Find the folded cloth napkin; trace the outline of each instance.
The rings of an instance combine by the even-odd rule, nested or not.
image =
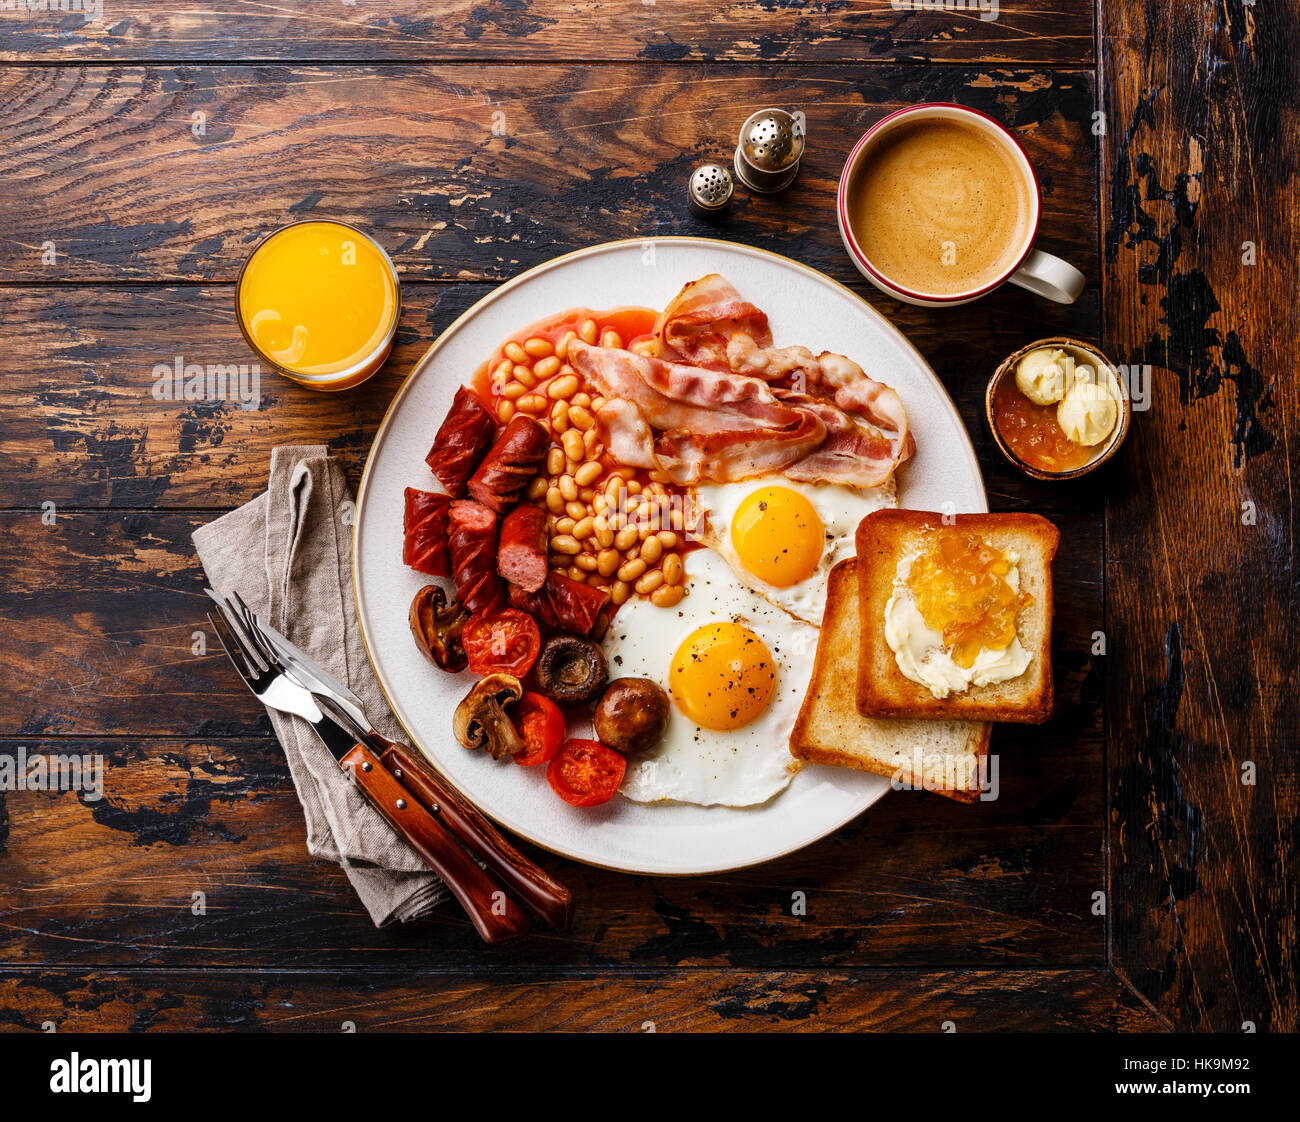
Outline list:
[[[357,694],[373,726],[390,738],[401,735],[375,678],[363,646],[352,593],[350,542],[353,505],[342,468],[323,445],[277,447],[273,450],[267,492],[194,532],[192,538],[211,587],[223,596],[237,591],[248,606]],[[306,819],[308,852],[339,863],[377,926],[424,917],[448,895],[445,886],[356,789],[306,721],[268,709],[272,725],[283,748]]]

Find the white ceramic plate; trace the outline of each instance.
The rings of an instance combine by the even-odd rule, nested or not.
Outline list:
[[[618,797],[599,809],[572,809],[553,795],[540,769],[514,767],[465,750],[451,736],[452,713],[474,677],[441,674],[418,653],[408,630],[407,609],[412,596],[429,579],[401,564],[403,493],[406,486],[437,487],[423,460],[454,394],[506,336],[543,317],[579,305],[600,309],[632,304],[663,308],[686,282],[717,271],[769,315],[775,342],[846,354],[901,393],[915,435],[918,453],[900,472],[901,507],[981,513],[988,508],[976,457],[958,413],[932,370],[898,330],[852,292],[814,270],[769,252],[709,239],[670,237],[603,244],[555,259],[501,286],[455,321],[420,360],[392,403],[372,445],[358,498],[353,553],[355,593],[365,641],[381,686],[412,742],[468,797],[498,823],[548,850],[597,866],[638,873],[684,875],[725,871],[774,859],[820,839],[853,819],[890,789],[887,779],[841,769],[807,764],[783,793],[762,807],[747,809],[635,804]]]

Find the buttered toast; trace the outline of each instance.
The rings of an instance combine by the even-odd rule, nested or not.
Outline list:
[[[860,611],[862,620],[856,696],[859,713],[872,717],[953,718],[1040,724],[1051,716],[1053,703],[1050,639],[1053,609],[1051,567],[1060,536],[1054,524],[1034,514],[979,514],[942,517],[939,513],[891,509],[874,512],[860,523],[856,537]],[[1031,599],[1015,613],[1015,638],[1029,661],[1022,671],[1001,681],[973,682],[940,697],[926,684],[910,679],[900,668],[900,657],[887,637],[886,614],[891,611],[894,639],[908,630],[899,603],[889,604],[897,590],[906,601],[911,591],[899,588],[899,562],[916,558],[931,548],[939,532],[970,534],[1014,559],[1020,592]],[[920,616],[911,616],[914,631]]]
[[[829,576],[827,602],[812,678],[790,738],[791,754],[811,762],[848,767],[897,779],[904,786],[927,789],[960,801],[973,802],[979,795],[979,760],[987,751],[990,729],[988,723],[965,720],[878,719],[859,715],[855,704],[860,638],[858,581],[854,558],[836,564]]]

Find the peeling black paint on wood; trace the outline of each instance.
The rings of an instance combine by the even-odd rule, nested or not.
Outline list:
[[[1300,623],[1296,610],[1295,491],[1300,472],[1294,437],[1300,421],[1292,374],[1300,361],[1296,287],[1295,144],[1300,128],[1300,26],[1293,6],[1201,2],[1161,6],[1103,0],[1101,42],[1107,75],[1104,311],[1111,358],[1155,366],[1152,410],[1137,416],[1123,458],[1132,487],[1111,492],[1107,513],[1107,685],[1114,823],[1111,864],[1114,953],[1118,972],[1178,1027],[1208,1031],[1295,1031],[1300,1022],[1296,975],[1297,857],[1300,852],[1300,704],[1294,686]]]
[[[1235,328],[1223,332],[1209,323],[1222,309],[1204,268],[1178,268],[1183,248],[1200,245],[1196,219],[1202,172],[1179,172],[1170,187],[1161,186],[1158,162],[1150,152],[1139,150],[1152,125],[1151,108],[1158,91],[1150,91],[1136,106],[1114,162],[1110,187],[1111,222],[1105,234],[1106,261],[1114,265],[1122,242],[1129,252],[1153,245],[1156,254],[1138,266],[1138,280],[1159,290],[1164,332],[1147,340],[1127,362],[1153,364],[1173,371],[1178,376],[1180,399],[1184,405],[1215,394],[1228,382],[1234,387],[1235,422],[1230,433],[1236,466],[1273,448],[1277,438],[1260,416],[1273,408],[1273,389],[1247,357],[1242,341]],[[1158,207],[1169,207],[1172,221],[1151,213]],[[1203,137],[1192,135],[1191,140],[1200,149],[1208,144]]]

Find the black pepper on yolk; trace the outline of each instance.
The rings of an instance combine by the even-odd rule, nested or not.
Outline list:
[[[747,571],[770,585],[784,588],[800,583],[816,571],[821,560],[825,544],[825,528],[812,502],[804,495],[788,487],[769,485],[754,490],[739,504],[731,524],[732,544],[741,563]]]
[[[763,640],[751,630],[733,622],[716,622],[702,626],[690,634],[675,653],[670,670],[670,688],[675,704],[686,717],[702,727],[722,731],[740,728],[757,718],[770,702],[775,684],[775,668],[771,654]]]

